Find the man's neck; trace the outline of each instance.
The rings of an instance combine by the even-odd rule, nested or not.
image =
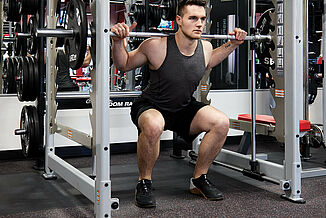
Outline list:
[[[197,46],[198,40],[196,39],[192,39],[186,36],[182,31],[178,30],[175,36],[176,43],[180,52],[184,55],[189,56],[193,55]]]

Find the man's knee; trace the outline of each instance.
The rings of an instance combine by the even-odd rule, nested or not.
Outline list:
[[[155,112],[156,113],[152,113],[142,114],[139,119],[139,126],[141,133],[144,136],[149,140],[157,141],[157,140],[161,135],[164,129],[164,121],[163,117]]]
[[[217,116],[215,120],[214,118],[214,124],[212,130],[213,128],[215,132],[216,130],[219,134],[226,135],[228,133],[229,129],[229,119],[224,113],[220,113],[218,117]]]

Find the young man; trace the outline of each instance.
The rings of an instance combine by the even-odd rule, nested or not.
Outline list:
[[[192,178],[190,180],[190,192],[204,196],[207,200],[223,200],[223,195],[207,178],[206,174],[211,164],[223,146],[229,129],[229,119],[225,114],[211,106],[196,101],[192,96],[206,70],[219,64],[242,43],[247,33],[237,27],[231,35],[235,35],[237,40],[230,41],[218,48],[213,50],[210,42],[200,39],[206,22],[205,0],[180,0],[176,20],[179,28],[175,36],[147,39],[135,50],[127,53],[122,41],[137,24],[133,24],[129,27],[123,23],[116,24],[110,30],[118,35],[113,37],[112,50],[114,64],[119,70],[126,71],[136,68],[148,63],[150,72],[150,81],[140,97],[134,103],[131,110],[131,117],[139,131],[137,149],[139,173],[139,179],[135,194],[135,204],[140,207],[156,207],[156,202],[151,189],[152,184],[151,180],[152,170],[159,155],[161,133],[166,129],[174,131],[190,142],[201,132],[206,132],[201,142],[197,161]]]

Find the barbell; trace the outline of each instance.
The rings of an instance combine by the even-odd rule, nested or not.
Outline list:
[[[48,29],[37,28],[37,22],[33,19],[29,23],[28,27],[30,33],[16,33],[16,37],[19,38],[25,37],[30,38],[33,46],[37,44],[34,40],[39,37],[50,37],[65,38],[64,48],[65,46],[65,51],[68,56],[69,64],[72,69],[76,70],[82,66],[86,51],[87,45],[87,36],[96,37],[88,32],[87,21],[87,17],[84,3],[79,0],[70,0],[68,4],[66,22],[65,29]],[[129,36],[132,37],[146,38],[147,37],[167,37],[174,34],[172,33],[164,33],[142,32],[130,32]],[[231,35],[213,35],[203,34],[200,38],[211,39],[236,40],[235,36]],[[261,35],[257,34],[259,35],[246,36],[244,40],[255,41],[262,41],[264,40],[269,41],[273,38],[269,35]],[[170,0],[165,4],[170,6],[174,1],[174,0]],[[116,36],[113,32],[108,31],[111,37]],[[31,50],[35,51],[34,46]]]
[[[48,37],[69,38],[74,38],[76,32],[72,29],[37,29],[36,32],[35,36],[38,37]],[[176,34],[174,33],[165,33],[143,32],[130,32],[128,37],[150,38],[151,37],[166,37],[171,36]],[[214,35],[208,34],[202,34],[201,37],[203,39],[207,39],[228,40],[236,40],[236,37],[233,35],[224,35],[212,34]],[[258,34],[256,35],[250,36],[246,36],[244,40],[249,41],[257,41],[266,40],[271,41],[273,36],[269,35],[262,35]],[[16,33],[16,37],[21,38],[27,37],[28,38],[32,36],[31,34],[25,33]],[[117,36],[114,32],[110,32],[110,36],[113,37]],[[92,35],[88,32],[87,36],[91,36]]]

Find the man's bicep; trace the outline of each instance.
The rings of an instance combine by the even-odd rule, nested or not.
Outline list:
[[[139,67],[143,65],[147,62],[147,57],[143,49],[139,48],[138,49],[131,51],[128,55],[128,59],[126,67],[129,70],[131,70]]]
[[[225,47],[229,45],[225,44],[221,46],[212,50],[211,60],[210,61],[209,66],[212,68],[216,66],[222,62],[229,54],[229,52],[225,50]]]

